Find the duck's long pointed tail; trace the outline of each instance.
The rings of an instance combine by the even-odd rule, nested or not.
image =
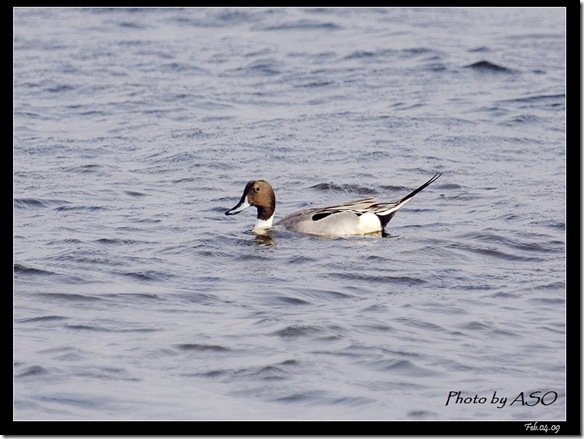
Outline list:
[[[382,224],[383,229],[391,219],[396,214],[398,210],[402,207],[412,198],[440,177],[443,173],[436,173],[431,179],[398,201],[389,205],[387,210],[380,212],[375,213],[380,217]]]
[[[432,178],[415,190],[403,198],[397,203],[400,207],[408,201],[418,193],[420,192],[436,180],[443,174],[441,173],[436,173]]]

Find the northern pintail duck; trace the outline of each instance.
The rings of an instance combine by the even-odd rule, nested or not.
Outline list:
[[[371,197],[350,202],[346,204],[320,208],[313,208],[296,212],[289,215],[278,221],[274,226],[281,226],[294,231],[306,234],[326,236],[338,236],[361,235],[383,231],[388,223],[402,206],[406,204],[409,200],[440,177],[441,173],[437,173],[428,181],[398,201],[391,203],[378,203],[376,197]],[[272,227],[276,203],[275,193],[269,183],[263,180],[255,180],[247,183],[239,203],[224,214],[229,215],[234,215],[252,206],[257,207],[257,221],[253,232],[261,233]]]

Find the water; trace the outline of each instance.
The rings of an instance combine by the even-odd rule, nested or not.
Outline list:
[[[265,419],[482,420],[565,419],[565,9],[30,9],[14,9],[14,419],[95,419]],[[277,217],[310,206],[324,206],[373,195],[394,202],[437,172],[444,176],[413,199],[388,225],[386,236],[326,239],[279,232],[260,238],[251,232],[255,219],[251,209],[231,218],[223,213],[237,203],[247,180],[263,178],[273,183],[278,199]],[[450,392],[460,392],[460,400],[478,395],[485,403],[447,403]],[[529,395],[538,390],[545,400],[535,405]],[[499,409],[493,395],[508,401]]]

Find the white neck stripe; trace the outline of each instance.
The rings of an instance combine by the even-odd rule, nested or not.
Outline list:
[[[254,231],[260,230],[264,230],[270,228],[271,228],[274,216],[273,214],[268,220],[262,220],[258,218],[256,224],[254,228]]]

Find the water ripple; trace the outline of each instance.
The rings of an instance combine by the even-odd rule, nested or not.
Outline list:
[[[40,375],[44,375],[48,374],[48,370],[45,368],[39,365],[33,365],[31,366],[26,367],[22,370],[21,370],[15,374],[15,378],[20,378],[32,376],[35,377]]]
[[[331,273],[326,276],[328,277],[345,280],[352,280],[367,283],[371,282],[393,284],[401,284],[410,286],[422,284],[426,283],[426,280],[417,277],[384,275],[375,274],[369,275],[361,273],[351,273],[340,272],[336,273]]]
[[[203,344],[185,343],[182,344],[177,344],[176,347],[181,350],[184,351],[207,352],[209,351],[214,352],[227,352],[232,350],[223,346]]]
[[[334,183],[321,183],[308,187],[319,191],[328,192],[330,191],[337,192],[355,193],[363,195],[376,195],[377,191],[373,189],[366,187],[358,185],[352,184],[343,184],[339,185]]]
[[[54,199],[30,198],[14,198],[14,208],[45,208],[50,207],[61,206],[69,204],[69,202],[64,200]]]
[[[505,67],[499,65],[488,61],[482,60],[484,61],[479,61],[472,64],[467,65],[463,66],[466,68],[470,68],[477,71],[481,72],[492,73],[511,73],[515,72],[512,69]]]
[[[278,31],[301,30],[301,31],[308,30],[337,30],[342,28],[338,25],[331,22],[323,22],[314,20],[304,19],[300,19],[300,20],[284,22],[276,25],[271,25],[258,28],[259,30],[272,31]]]

